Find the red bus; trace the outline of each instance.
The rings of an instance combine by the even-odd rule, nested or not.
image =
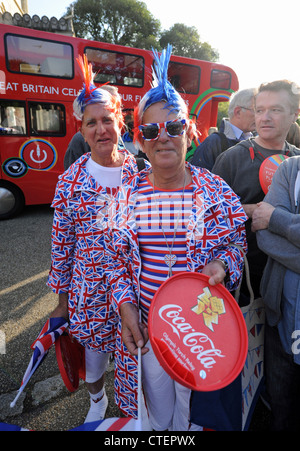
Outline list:
[[[95,84],[110,83],[117,86],[122,97],[124,109],[132,109],[150,88],[153,59],[150,51],[88,40],[1,24],[0,29],[0,219],[10,218],[21,211],[24,205],[45,204],[51,203],[58,177],[63,171],[63,160],[69,142],[77,131],[72,109],[73,101],[82,86],[82,79],[76,59],[79,55],[86,54],[96,74]],[[190,115],[196,120],[198,129],[202,135],[201,140],[205,139],[211,126],[215,126],[217,121],[218,103],[227,101],[232,93],[238,89],[238,80],[234,71],[229,67],[215,63],[180,57],[172,56],[169,68],[169,80],[183,96],[189,107]],[[195,142],[187,158],[191,155],[199,142]]]

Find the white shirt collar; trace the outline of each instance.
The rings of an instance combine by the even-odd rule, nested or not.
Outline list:
[[[225,134],[228,139],[236,139],[240,141],[243,140],[245,140],[253,136],[254,135],[250,132],[245,133],[237,127],[231,123],[230,122],[227,118],[224,122],[225,122],[225,126],[224,131]]]

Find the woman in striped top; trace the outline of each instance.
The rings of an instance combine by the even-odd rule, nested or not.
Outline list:
[[[242,272],[243,260],[241,252],[234,244],[246,248],[244,223],[247,218],[236,195],[223,180],[204,169],[194,167],[185,162],[186,153],[195,134],[195,126],[189,118],[186,104],[173,87],[170,99],[170,85],[164,90],[162,96],[144,96],[135,115],[136,135],[152,166],[132,178],[119,194],[112,228],[107,235],[107,274],[111,285],[112,305],[121,317],[121,328],[116,353],[115,391],[119,393],[119,405],[127,414],[131,412],[124,407],[124,393],[136,392],[135,358],[138,346],[142,348],[142,369],[143,387],[151,426],[155,430],[197,430],[198,426],[189,424],[189,410],[191,391],[171,379],[159,364],[148,341],[147,322],[149,307],[155,293],[161,284],[171,275],[183,271],[198,271],[210,276],[209,283],[213,285],[224,281],[228,275],[227,288],[232,289],[237,286]],[[137,305],[142,310],[142,319],[140,323]],[[133,398],[128,402],[135,406]],[[162,58],[168,59],[163,51]]]
[[[174,263],[172,267],[172,273],[186,271],[186,228],[192,205],[192,184],[185,186],[184,195],[182,186],[174,190],[162,190],[151,183],[148,176],[139,182],[139,192],[135,209],[135,213],[142,264],[140,278],[140,305],[143,322],[147,325],[148,313],[151,301],[160,285],[167,279],[169,272],[169,267],[166,263],[165,256],[169,254],[169,250],[168,245],[172,246],[173,237],[176,230],[173,247]],[[165,236],[163,235],[162,230],[164,230]]]

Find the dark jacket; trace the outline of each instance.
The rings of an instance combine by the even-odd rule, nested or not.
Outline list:
[[[226,136],[224,132],[225,128],[225,121],[223,120],[219,129],[219,131],[212,134],[205,139],[197,148],[194,153],[191,163],[193,165],[205,168],[211,171],[217,157],[224,151],[238,143],[240,141],[237,139],[231,139]]]
[[[251,138],[240,143],[222,153],[217,159],[213,167],[212,172],[222,177],[240,198],[242,204],[255,204],[264,200],[265,194],[261,187],[259,179],[259,173],[260,167],[265,158],[269,157],[275,154],[281,154],[283,151],[262,148],[256,144],[255,139]],[[252,287],[258,295],[259,287],[263,271],[267,261],[267,256],[258,248],[255,233],[251,231],[251,220],[246,221],[246,229],[248,245],[248,252],[247,256],[252,277]],[[300,150],[286,142],[285,147],[285,152],[287,156],[300,155]]]
[[[260,249],[268,255],[268,260],[263,275],[261,286],[261,293],[265,303],[268,323],[272,326],[277,325],[281,318],[281,306],[283,286],[286,268],[300,275],[300,260],[299,256],[300,240],[300,216],[299,212],[300,202],[300,157],[289,158],[289,159],[280,165],[274,176],[272,184],[269,191],[264,200],[274,206],[275,208],[270,220],[268,229],[257,231],[257,241]]]

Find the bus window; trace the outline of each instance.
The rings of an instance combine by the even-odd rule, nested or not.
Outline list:
[[[231,76],[230,72],[217,70],[213,69],[211,73],[211,78],[210,85],[212,88],[225,89],[230,89],[231,85]]]
[[[14,35],[5,35],[5,42],[7,65],[8,70],[12,72],[64,78],[73,79],[73,51],[72,46],[68,44]]]
[[[62,104],[37,103],[30,102],[29,106],[30,116],[30,135],[53,136],[61,136],[65,135],[66,126],[65,125],[65,108]]]
[[[169,80],[176,90],[183,92],[187,94],[198,94],[200,85],[200,67],[175,62],[171,61],[169,64],[168,75]]]
[[[10,101],[0,100],[0,134],[13,135],[26,135],[25,107],[25,103],[16,101]]]
[[[108,82],[118,85],[137,87],[143,87],[144,81],[144,58],[137,55],[127,54],[115,51],[109,51],[92,48],[86,48],[85,50],[88,60],[92,63],[93,71],[96,75],[94,81],[102,84]]]

